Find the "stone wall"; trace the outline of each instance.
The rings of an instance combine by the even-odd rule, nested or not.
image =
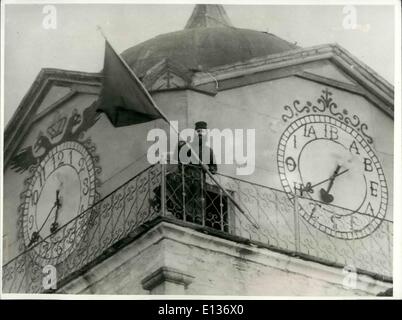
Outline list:
[[[364,296],[375,295],[390,288],[393,284],[375,280],[366,275],[357,275],[355,288],[345,286],[345,273],[342,269],[323,265],[312,261],[304,260],[281,253],[274,252],[267,249],[247,245],[197,232],[190,228],[162,222],[117,253],[58,290],[58,293],[71,294],[133,294],[137,295],[158,294],[223,295],[246,296],[252,295],[277,296]]]

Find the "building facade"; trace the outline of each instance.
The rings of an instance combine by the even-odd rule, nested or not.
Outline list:
[[[160,35],[126,50],[121,55],[151,94],[156,103],[170,119],[178,121],[179,129],[192,128],[198,121],[205,121],[211,129],[255,129],[255,171],[249,175],[236,175],[239,164],[219,164],[215,178],[236,201],[243,213],[200,168],[174,164],[149,164],[147,133],[154,128],[169,129],[162,120],[118,128],[113,127],[105,115],[97,112],[97,103],[102,86],[102,73],[89,73],[43,68],[5,130],[3,229],[3,292],[50,292],[76,294],[148,294],[333,296],[376,295],[392,288],[393,170],[393,86],[337,44],[301,48],[269,33],[237,28],[233,26],[223,7],[218,5],[196,5],[184,30]]]

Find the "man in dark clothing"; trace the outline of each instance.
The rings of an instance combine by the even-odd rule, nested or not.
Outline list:
[[[166,185],[166,210],[178,219],[200,224],[205,221],[206,203],[207,194],[206,173],[197,160],[191,153],[192,151],[184,141],[179,141],[178,146],[178,165],[169,166],[165,181]],[[217,172],[217,165],[211,148],[206,146],[205,135],[206,137],[207,123],[202,121],[196,123],[195,129],[197,134],[192,145],[192,149],[196,152],[199,158],[208,168],[213,175]],[[160,186],[155,191],[156,195],[160,198]],[[188,161],[180,161],[184,159]]]

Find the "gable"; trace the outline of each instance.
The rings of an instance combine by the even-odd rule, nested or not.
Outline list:
[[[164,89],[169,89],[180,88],[186,86],[187,82],[182,78],[170,70],[168,69],[158,77],[151,87],[151,91],[156,91]]]
[[[191,73],[184,67],[167,59],[162,59],[162,60],[149,69],[145,75],[142,80],[145,86],[148,90],[152,92],[164,90],[177,89],[181,88],[182,89],[189,87],[191,83]]]
[[[50,113],[54,112],[65,103],[67,103],[79,93],[85,93],[86,95],[96,97],[100,90],[101,81],[99,75],[82,72],[78,72],[53,69],[42,69],[37,78],[21,102],[5,129],[4,140],[4,163],[6,167],[10,159],[32,126],[43,117]]]
[[[39,114],[47,109],[52,106],[61,101],[66,99],[73,91],[71,87],[65,87],[56,85],[52,85],[45,96],[42,100],[37,109],[36,114]]]

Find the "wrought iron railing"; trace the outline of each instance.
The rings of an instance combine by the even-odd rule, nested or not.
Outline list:
[[[231,215],[232,220],[230,232],[236,235],[275,249],[283,250],[313,260],[331,265],[346,266],[351,270],[361,271],[379,278],[388,280],[392,280],[393,222],[384,218],[373,217],[365,213],[359,212],[313,200],[311,198],[298,196],[295,204],[295,195],[235,178],[218,174],[218,180],[223,187],[232,191],[236,200],[257,223],[250,223],[250,219],[238,214]],[[332,229],[330,233],[322,227],[314,227],[306,216],[306,212],[302,208],[314,206],[315,216],[329,212],[338,217],[354,215],[355,225],[358,225],[359,220],[378,219],[378,226],[364,237],[354,237],[350,234],[344,237],[338,236],[335,225],[331,225]],[[339,222],[335,220],[333,224],[339,223],[338,230],[342,229]]]
[[[89,209],[83,212],[71,221],[61,227],[54,233],[38,242],[2,267],[3,292],[20,293],[33,293],[42,292],[49,288],[43,285],[44,274],[42,269],[48,265],[54,266],[56,270],[57,282],[61,283],[108,252],[115,244],[126,238],[140,226],[160,215],[150,203],[155,200],[154,189],[161,184],[161,173],[160,166],[154,165],[142,172],[99,201]]]
[[[220,174],[215,175],[216,179],[235,200],[245,212],[241,213],[219,187],[197,166],[169,165],[154,165],[140,173],[48,237],[40,241],[3,266],[3,292],[43,292],[43,266],[49,264],[56,267],[58,284],[65,283],[112,253],[118,243],[126,243],[144,226],[163,217],[171,221],[179,220],[188,225],[209,230],[222,237],[235,237],[252,243],[324,263],[350,267],[388,279],[392,278],[392,221],[384,220],[369,237],[358,239],[340,239],[315,228],[302,217],[299,211],[305,201],[313,201],[307,198],[297,197],[296,206],[294,196],[281,191]],[[316,202],[318,210],[326,210],[329,206],[339,214],[349,214],[346,209]]]
[[[289,194],[283,191],[220,174],[215,175],[220,185],[229,192],[244,211],[244,214],[240,213],[220,189],[215,186],[214,182],[197,167],[183,166],[174,166],[164,174],[166,178],[166,207],[164,211],[177,219],[197,223],[275,250],[279,250],[330,265],[347,266],[349,270],[362,271],[386,279],[392,279],[392,253],[393,225],[392,221],[382,218],[373,217],[368,214],[317,201],[311,198],[298,196],[295,203],[295,194]],[[353,216],[355,226],[371,218],[376,222],[365,237],[353,233],[353,227],[347,232],[342,232],[341,217],[348,217]],[[326,215],[336,219],[330,222],[329,228],[324,226],[314,227],[312,222],[313,216],[310,212],[308,218],[304,218],[308,214],[302,209],[313,206],[314,216]]]

